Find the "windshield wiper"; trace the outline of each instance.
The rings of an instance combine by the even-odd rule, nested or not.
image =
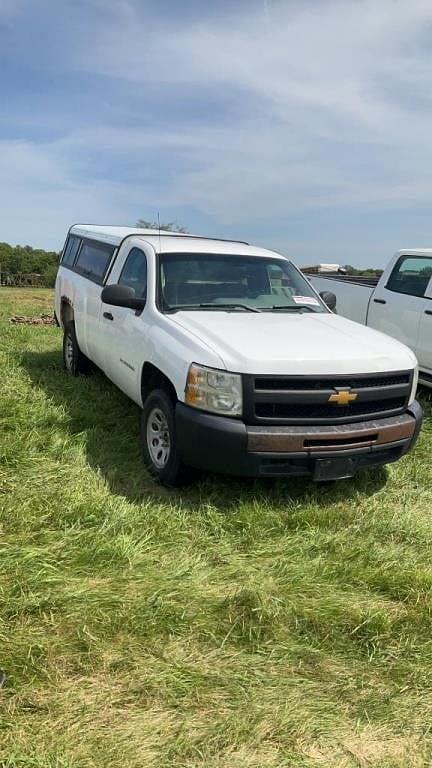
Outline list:
[[[237,303],[202,303],[190,305],[181,305],[170,307],[169,311],[193,310],[200,309],[204,309],[229,310],[242,309],[246,311],[255,312],[261,312],[261,310],[253,306],[247,304]]]
[[[307,305],[297,305],[293,306],[289,305],[274,305],[270,307],[262,307],[260,311],[279,311],[277,310],[296,313],[303,313],[304,311],[308,311],[315,312],[312,308]]]

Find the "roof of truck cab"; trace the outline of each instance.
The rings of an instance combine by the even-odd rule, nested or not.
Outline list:
[[[403,255],[407,254],[408,255],[432,255],[432,248],[405,248],[397,251],[398,254]]]
[[[125,238],[135,236],[152,245],[155,251],[159,253],[198,253],[203,252],[225,254],[271,256],[282,256],[270,250],[252,246],[243,241],[227,240],[220,238],[210,238],[203,236],[186,233],[178,233],[161,230],[127,227],[121,226],[104,226],[98,225],[76,224],[69,229],[70,234],[97,240],[119,246]]]

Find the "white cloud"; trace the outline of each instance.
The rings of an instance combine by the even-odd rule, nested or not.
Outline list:
[[[79,118],[63,137],[49,143],[0,142],[2,182],[0,190],[0,218],[8,231],[17,227],[24,210],[30,224],[26,228],[36,237],[50,231],[50,243],[75,219],[128,221],[161,205],[173,209],[190,206],[220,221],[220,231],[236,222],[247,232],[249,222],[287,218],[289,214],[320,209],[387,210],[429,204],[432,191],[432,128],[431,61],[432,6],[429,0],[331,0],[295,3],[280,1],[237,5],[237,10],[185,22],[179,16],[156,19],[142,2],[114,0],[89,0],[88,5],[98,22],[88,23],[82,4],[68,4],[70,35],[62,48],[62,67],[83,74],[103,76],[105,102],[110,99],[111,79],[133,85],[130,114],[110,125],[102,124],[96,103],[92,120],[81,126]],[[158,89],[164,109],[153,115],[146,95]],[[187,112],[194,99],[206,102],[208,114],[200,118]],[[93,156],[105,158],[105,174],[94,175]],[[149,110],[149,128],[135,127],[134,113],[142,118]],[[136,169],[129,183],[125,173],[116,179],[121,164]],[[0,0],[0,16],[14,3]],[[225,91],[229,106],[225,112],[220,104]]]
[[[429,1],[417,0],[408,4],[401,0],[342,0],[334,2],[306,3],[299,4],[274,3],[270,20],[265,25],[262,13],[249,7],[243,14],[206,22],[201,20],[192,25],[182,25],[179,19],[147,24],[144,12],[139,19],[130,12],[125,15],[125,5],[119,2],[119,18],[105,17],[91,46],[85,36],[75,64],[93,71],[138,82],[168,85],[172,90],[177,85],[200,85],[209,89],[216,84],[240,87],[267,100],[277,115],[292,119],[292,107],[317,108],[333,120],[344,114],[368,128],[381,127],[388,105],[374,92],[381,77],[405,78],[411,84],[423,73],[419,85],[429,91],[429,81],[424,65],[430,61],[429,47],[421,40],[432,21],[432,7]]]
[[[73,153],[67,156],[60,141],[43,145],[22,141],[0,141],[0,239],[12,243],[29,243],[34,246],[59,249],[63,243],[67,230],[72,223],[81,221],[107,223],[135,223],[131,211],[143,211],[147,201],[143,187],[129,184],[94,180],[92,176],[77,178]]]
[[[432,4],[425,0],[407,3],[402,0],[340,0],[333,2],[290,4],[274,1],[267,16],[262,8],[252,7],[223,19],[184,24],[177,20],[146,23],[146,13],[132,12],[130,2],[114,20],[112,13],[102,23],[97,38],[90,47],[85,39],[74,65],[102,74],[135,82],[140,86],[141,102],[145,110],[145,87],[159,85],[169,99],[176,89],[201,89],[211,98],[212,88],[236,89],[245,116],[250,101],[260,105],[261,117],[237,118],[217,131],[199,126],[185,128],[185,115],[180,113],[174,129],[158,135],[125,131],[124,140],[131,149],[140,143],[149,150],[165,151],[168,143],[174,153],[188,154],[193,170],[179,173],[177,192],[223,216],[238,206],[245,217],[263,209],[277,210],[291,204],[341,205],[352,202],[393,203],[428,197],[432,156],[430,146],[431,119],[430,74],[431,54],[427,39],[432,23]],[[373,150],[375,161],[371,168],[365,169]],[[421,109],[415,106],[416,99],[422,102]]]

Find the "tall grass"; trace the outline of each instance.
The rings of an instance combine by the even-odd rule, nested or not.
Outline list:
[[[389,768],[432,765],[432,564],[432,491],[430,401],[425,393],[422,400],[429,418],[414,452],[392,467],[364,473],[353,480],[325,487],[302,481],[244,481],[207,477],[194,487],[173,493],[156,488],[143,470],[137,446],[139,410],[101,375],[71,380],[61,371],[60,330],[45,326],[9,326],[8,315],[45,312],[52,302],[48,291],[0,289],[1,400],[0,529],[0,667],[8,677],[0,692],[0,768],[152,768],[359,767]]]

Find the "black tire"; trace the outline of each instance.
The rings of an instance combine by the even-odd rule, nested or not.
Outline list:
[[[174,405],[170,396],[163,389],[156,389],[149,394],[144,403],[141,422],[141,446],[144,462],[149,472],[155,481],[166,487],[177,487],[183,485],[191,479],[192,473],[181,461],[177,450]]]
[[[81,375],[88,375],[91,371],[91,362],[81,351],[77,341],[75,329],[73,322],[69,322],[64,326],[63,345],[63,364],[66,371],[71,375],[75,377]]]

